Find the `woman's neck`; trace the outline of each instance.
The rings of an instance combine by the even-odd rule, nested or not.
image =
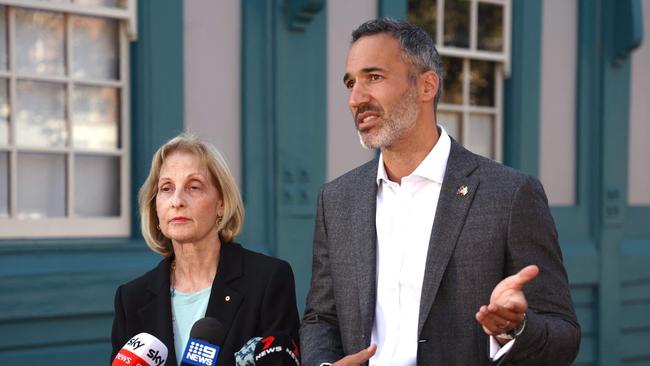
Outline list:
[[[220,252],[221,244],[217,239],[217,242],[206,245],[198,245],[190,243],[178,244],[174,244],[174,253],[175,257],[173,261],[170,276],[171,287],[182,292],[195,292],[211,286],[216,274]]]

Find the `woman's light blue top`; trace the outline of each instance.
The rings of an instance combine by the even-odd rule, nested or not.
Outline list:
[[[172,317],[174,340],[174,344],[177,360],[180,365],[184,350],[189,339],[191,329],[195,322],[205,316],[211,291],[211,286],[202,290],[190,293],[181,292],[171,288],[171,297]]]

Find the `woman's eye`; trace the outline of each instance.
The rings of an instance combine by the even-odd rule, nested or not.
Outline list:
[[[166,185],[159,188],[160,193],[161,192],[171,192],[172,189],[171,186]]]

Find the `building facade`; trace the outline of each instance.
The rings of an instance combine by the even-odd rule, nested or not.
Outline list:
[[[161,259],[149,251],[140,235],[136,193],[148,173],[150,158],[161,143],[183,131],[193,132],[216,145],[224,154],[239,181],[246,208],[245,232],[236,240],[249,248],[289,260],[296,276],[299,309],[303,309],[310,276],[312,235],[316,198],[322,184],[376,156],[359,146],[342,79],[351,30],[366,20],[382,16],[411,20],[432,33],[443,59],[446,76],[438,121],[455,139],[479,153],[542,179],[558,230],[583,338],[576,365],[650,365],[650,227],[650,117],[650,3],[646,0],[187,0],[0,0],[0,358],[8,364],[104,364],[108,359],[115,287],[150,269]]]

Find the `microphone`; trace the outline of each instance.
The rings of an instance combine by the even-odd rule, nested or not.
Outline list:
[[[255,355],[255,349],[260,340],[262,340],[262,337],[254,337],[245,343],[240,350],[235,353],[235,358],[236,366],[255,366],[255,361],[254,357]]]
[[[111,365],[114,366],[160,366],[165,364],[168,353],[167,347],[158,339],[152,335],[144,332],[138,334],[130,339],[117,354]]]
[[[225,337],[225,330],[223,326],[217,319],[209,317],[204,317],[196,322],[192,327],[190,333],[190,337],[188,341],[181,360],[180,366],[211,366],[215,365]]]
[[[300,366],[300,363],[299,359],[300,355],[298,346],[294,340],[289,336],[284,334],[279,334],[268,336],[263,338],[257,343],[255,348],[254,365],[259,366]]]

